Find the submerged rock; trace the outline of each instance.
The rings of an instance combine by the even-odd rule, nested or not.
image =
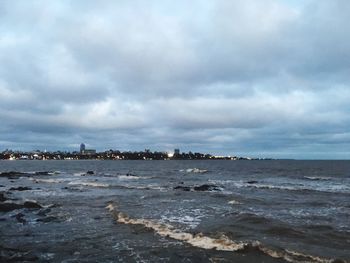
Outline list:
[[[24,202],[23,206],[24,208],[35,209],[41,208],[43,207],[36,202],[32,201],[27,201],[25,202]]]
[[[7,200],[7,199],[4,194],[5,193],[0,193],[0,202],[3,202]]]
[[[25,224],[27,222],[24,218],[25,215],[21,213],[19,213],[15,215],[15,219],[16,218],[18,222]]]
[[[26,208],[31,209],[35,209],[42,208],[42,206],[37,203],[33,201],[26,201],[22,204],[20,204],[12,202],[1,202],[0,205],[0,212],[7,212],[12,211],[18,209]]]
[[[176,190],[190,191],[191,189],[191,187],[185,186],[177,186],[173,188]]]
[[[248,184],[255,184],[259,182],[255,180],[250,180],[252,181],[247,181]]]
[[[0,262],[36,262],[40,259],[37,256],[30,251],[25,251],[18,249],[6,247],[0,245],[0,252],[1,250],[0,257]]]
[[[56,217],[54,216],[48,216],[46,217],[37,219],[36,221],[39,222],[45,222],[43,223],[52,222],[56,222],[60,220]]]
[[[10,202],[5,202],[7,203],[3,202],[5,203],[0,203],[0,212],[8,212],[14,210],[23,208],[24,206],[21,204],[14,203]]]
[[[176,190],[191,191],[218,191],[222,190],[217,186],[212,184],[205,184],[201,185],[192,187],[188,186],[181,186],[183,185],[176,186],[172,189]]]
[[[33,189],[29,187],[23,187],[19,186],[21,187],[12,187],[8,190],[16,191],[20,191],[31,190]]]
[[[47,214],[47,213],[51,212],[51,209],[49,208],[45,208],[47,209],[40,210],[37,214],[37,215],[42,216],[46,216]]]
[[[221,190],[218,187],[218,186],[210,184],[202,184],[204,185],[196,186],[193,188],[195,192],[196,191],[216,191]]]
[[[28,176],[28,174],[26,173],[18,172],[14,171],[10,171],[8,172],[4,172],[0,173],[0,177],[6,177],[10,179],[18,179],[19,177]]]
[[[138,176],[130,173],[127,173],[126,176],[131,177],[136,177]]]
[[[51,175],[54,173],[51,171],[39,171],[35,172],[35,175]]]

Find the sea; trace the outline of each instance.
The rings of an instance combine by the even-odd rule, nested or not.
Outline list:
[[[16,209],[0,210],[0,262],[350,262],[350,161],[242,160],[238,161],[218,160],[114,161],[90,160],[41,161],[0,161],[0,193],[2,197],[0,208],[17,204]]]

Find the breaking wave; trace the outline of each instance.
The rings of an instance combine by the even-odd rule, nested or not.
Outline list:
[[[334,183],[329,183],[329,180],[323,179],[324,183],[318,182],[317,183],[318,179],[315,179],[307,184],[290,183],[280,184],[282,185],[277,184],[273,184],[265,182],[251,181],[245,182],[241,181],[225,180],[219,181],[221,180],[209,180],[209,182],[223,185],[230,184],[237,188],[246,188],[267,189],[275,190],[296,191],[313,191],[320,192],[337,193],[341,193],[346,194],[350,193],[350,186],[346,184]]]
[[[321,263],[344,262],[340,260],[328,259],[310,255],[306,255],[298,252],[287,250],[277,250],[269,248],[263,245],[258,241],[248,242],[234,241],[223,235],[219,238],[212,238],[201,233],[195,234],[190,233],[179,230],[168,224],[160,223],[154,220],[146,219],[134,219],[123,213],[117,210],[117,205],[109,204],[106,208],[111,212],[115,220],[119,223],[129,225],[140,225],[152,230],[160,236],[169,238],[184,242],[198,248],[207,249],[212,249],[221,251],[242,252],[247,252],[252,250],[259,251],[273,258],[286,260],[288,262],[294,262],[298,263],[305,262]]]
[[[333,179],[330,177],[314,176],[304,176],[305,179],[316,181],[328,181]]]
[[[207,173],[208,171],[208,170],[196,168],[190,168],[186,169],[181,169],[180,172],[193,173]]]
[[[69,182],[68,185],[79,185],[84,186],[97,187],[106,188],[110,186],[107,184],[92,182],[75,181],[71,182]]]

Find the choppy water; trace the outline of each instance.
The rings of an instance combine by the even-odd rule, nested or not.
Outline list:
[[[345,161],[0,161],[0,172],[13,171],[29,173],[18,178],[0,177],[0,192],[4,193],[9,202],[22,203],[26,200],[34,200],[44,207],[38,209],[22,208],[6,212],[0,212],[0,240],[1,260],[29,260],[45,262],[247,262],[330,262],[334,259],[350,260],[350,161]],[[33,174],[40,171],[58,171],[47,175]],[[31,190],[19,191],[17,187],[27,187]],[[85,174],[91,170],[95,174]]]

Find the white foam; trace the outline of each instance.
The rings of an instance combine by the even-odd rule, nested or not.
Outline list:
[[[72,181],[74,182],[69,182],[68,185],[76,185],[87,186],[96,187],[100,187],[105,188],[110,186],[107,184],[99,183],[95,182],[79,181]]]
[[[330,177],[314,176],[304,176],[305,179],[314,180],[324,180],[329,181],[327,180],[332,180],[332,178]]]
[[[29,180],[40,183],[61,183],[65,181],[66,180],[60,179],[43,179],[29,178]]]
[[[136,176],[124,175],[120,175],[117,177],[121,180],[136,180],[141,178],[142,177]]]
[[[204,173],[208,172],[208,170],[196,168],[188,168],[190,169],[187,169],[183,170],[185,169],[180,170],[180,172],[193,173]]]
[[[243,203],[240,202],[235,200],[231,200],[227,203],[233,205],[238,205]]]
[[[333,260],[303,254],[298,252],[286,250],[277,251],[263,246],[259,241],[249,242],[240,242],[234,241],[223,235],[219,238],[212,238],[201,233],[193,234],[181,231],[167,224],[162,224],[156,221],[148,219],[135,219],[129,218],[125,213],[118,212],[117,205],[109,204],[106,208],[111,212],[118,223],[134,225],[141,225],[154,231],[160,236],[170,238],[184,242],[196,247],[204,249],[213,249],[221,251],[239,251],[248,248],[254,248],[271,257],[276,258],[283,259],[289,262],[298,262],[331,263]]]

